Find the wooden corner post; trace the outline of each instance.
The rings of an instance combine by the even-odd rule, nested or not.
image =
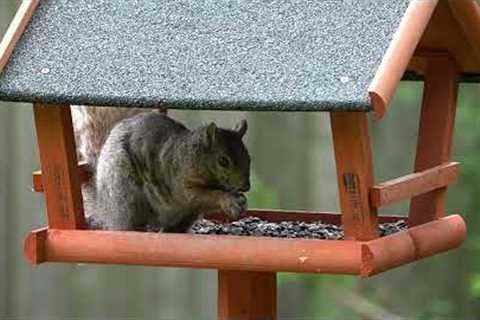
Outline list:
[[[454,125],[458,87],[458,72],[454,60],[448,54],[438,55],[427,57],[427,65],[424,77],[424,88],[422,105],[414,170],[417,172],[441,165],[450,161],[451,157]],[[445,197],[447,188],[443,187],[415,197],[411,201],[409,216],[409,223],[411,227],[428,222],[443,216],[445,212]]]
[[[42,172],[42,185],[46,200],[48,223],[49,228],[64,229],[77,229],[84,228],[85,224],[81,191],[81,185],[78,168],[73,130],[70,109],[69,105],[52,105],[34,104],[34,113]]]
[[[378,233],[377,228],[378,224],[377,219],[377,212],[375,208],[371,207],[369,199],[369,192],[374,183],[372,159],[370,142],[368,130],[368,123],[367,114],[362,112],[331,112],[331,125],[337,172],[337,178],[339,186],[339,193],[342,216],[342,222],[344,229],[346,239],[352,239],[364,241],[376,238]]]
[[[218,295],[217,300],[218,316],[218,320],[273,320],[277,319],[276,292],[276,273],[268,272],[256,272],[236,271],[218,270]]]

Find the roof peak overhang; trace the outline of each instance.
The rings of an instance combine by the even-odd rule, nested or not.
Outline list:
[[[455,60],[460,73],[466,76],[474,74],[480,74],[480,5],[474,0],[412,0],[396,32],[371,84],[368,90],[376,119],[383,117],[399,83],[406,72],[411,72],[421,77],[424,72],[428,59],[440,55],[449,55]]]

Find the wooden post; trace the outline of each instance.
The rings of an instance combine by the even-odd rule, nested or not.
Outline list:
[[[264,272],[254,272],[236,271],[218,270],[218,295],[217,299],[218,307],[218,320],[272,320],[277,319],[276,312],[276,273]]]
[[[18,10],[14,18],[0,43],[0,72],[1,74],[15,48],[17,43],[23,34],[27,26],[30,22],[32,17],[36,10],[40,1],[38,0],[22,0]]]
[[[83,228],[85,225],[81,192],[81,184],[78,169],[70,109],[69,105],[50,105],[34,104],[34,112],[42,173],[42,184],[46,200],[48,222],[49,228],[64,229],[76,229]]]
[[[342,222],[344,229],[346,239],[369,240],[377,237],[377,213],[376,209],[370,206],[369,197],[369,192],[374,183],[372,163],[372,159],[368,128],[367,114],[359,112],[331,112],[331,122],[339,188],[339,193],[342,216]]]
[[[458,85],[458,74],[454,61],[447,55],[429,57],[428,63],[425,71],[424,90],[417,145],[414,172],[422,171],[449,161],[451,157]],[[445,210],[445,197],[447,188],[443,187],[413,198],[410,205],[409,220],[410,226],[414,226],[443,217]]]
[[[168,111],[168,108],[166,107],[160,107],[156,110],[161,113],[167,115]]]

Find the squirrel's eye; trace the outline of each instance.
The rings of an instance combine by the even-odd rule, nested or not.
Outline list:
[[[229,166],[230,162],[228,158],[224,156],[220,156],[218,159],[218,162],[221,167],[227,168]]]

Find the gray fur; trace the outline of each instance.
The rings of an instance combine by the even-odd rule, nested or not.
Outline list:
[[[246,209],[246,197],[241,193],[249,190],[250,157],[241,140],[246,126],[241,124],[240,131],[221,129],[211,125],[191,131],[181,124],[168,117],[157,112],[149,112],[139,114],[121,121],[113,128],[101,149],[94,176],[94,184],[84,187],[87,211],[107,229],[114,230],[142,230],[148,225],[167,232],[185,232],[202,214],[214,211],[224,211],[228,216],[235,218]],[[220,167],[218,159],[223,156],[228,158],[229,168]]]
[[[148,109],[132,108],[106,107],[101,106],[97,107],[78,105],[72,105],[71,110],[78,156],[80,160],[85,161],[94,169],[100,152],[100,151],[113,127],[120,121],[127,118],[143,112],[148,112]]]

